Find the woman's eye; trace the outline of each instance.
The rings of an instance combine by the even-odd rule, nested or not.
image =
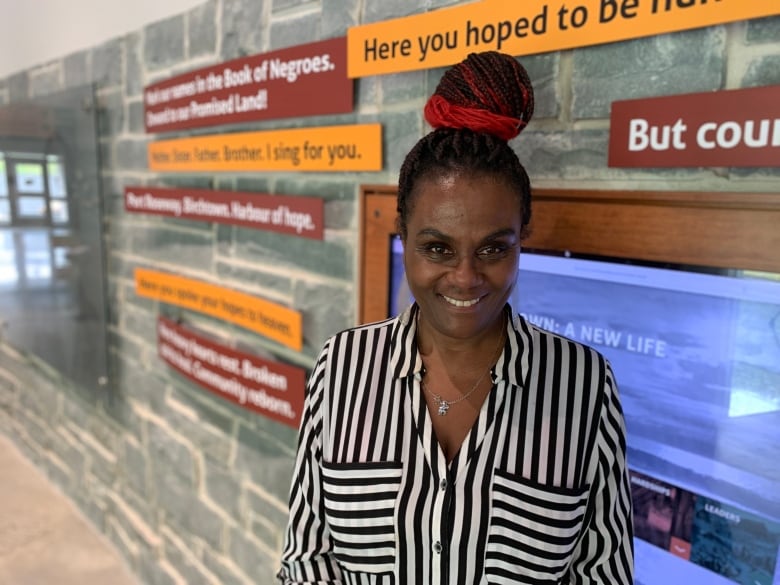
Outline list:
[[[489,260],[501,258],[505,255],[507,251],[507,247],[503,245],[496,245],[483,246],[477,253],[478,257],[484,260]]]
[[[436,259],[440,259],[447,258],[451,256],[451,252],[445,245],[436,243],[432,243],[422,246],[420,249],[423,254],[431,258]]]

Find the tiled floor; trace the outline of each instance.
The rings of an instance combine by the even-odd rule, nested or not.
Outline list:
[[[43,474],[22,456],[14,444],[4,436],[0,436],[0,585],[139,585],[137,581],[130,573],[110,543],[87,522],[75,506],[56,489]]]

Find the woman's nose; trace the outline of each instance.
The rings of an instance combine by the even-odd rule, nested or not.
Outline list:
[[[459,259],[453,270],[453,279],[454,283],[463,288],[470,288],[482,282],[482,276],[479,267],[479,263],[476,257],[472,255],[465,255]]]

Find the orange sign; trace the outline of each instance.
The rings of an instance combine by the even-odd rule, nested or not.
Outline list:
[[[382,169],[381,124],[362,124],[338,126],[307,128],[211,135],[158,141],[150,143],[148,147],[148,163],[151,171],[268,171],[272,170],[295,171],[377,171]]]
[[[136,268],[135,273],[136,294],[213,316],[249,329],[298,351],[302,350],[302,337],[301,314],[293,310],[248,294],[180,276],[146,269]]]
[[[780,14],[780,2],[776,0],[617,0],[525,0],[521,1],[484,0],[471,3],[392,20],[353,27],[348,30],[347,64],[349,78],[447,66],[460,61],[472,52],[495,50],[519,56],[600,44]]]

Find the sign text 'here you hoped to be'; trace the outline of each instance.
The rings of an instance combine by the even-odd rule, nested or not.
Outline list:
[[[595,45],[727,23],[778,14],[776,0],[752,0],[748,3],[738,0],[524,0],[520,2],[507,2],[503,0],[482,0],[438,9],[414,15],[352,27],[347,30],[348,74],[350,78],[448,66],[460,61],[472,52],[495,50],[521,57],[527,55]]]

